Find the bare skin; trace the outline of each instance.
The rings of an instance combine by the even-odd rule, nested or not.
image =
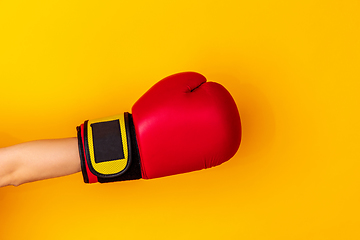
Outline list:
[[[16,186],[29,182],[63,176],[79,172],[81,170],[79,153],[78,151],[77,138],[63,138],[65,139],[40,140],[18,144],[10,147],[0,148],[0,187],[11,185]]]

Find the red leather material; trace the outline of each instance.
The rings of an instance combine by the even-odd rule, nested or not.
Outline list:
[[[241,138],[241,129],[240,118],[237,107],[230,93],[220,84],[213,82],[207,82],[205,77],[195,72],[186,72],[172,75],[160,81],[151,88],[134,104],[132,111],[141,160],[142,177],[147,179],[188,172],[218,165],[228,160],[235,154],[239,147]]]

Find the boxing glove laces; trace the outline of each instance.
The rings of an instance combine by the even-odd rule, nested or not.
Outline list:
[[[239,113],[236,104],[229,92],[220,84],[213,82],[208,82],[203,75],[193,72],[184,72],[169,76],[158,82],[139,98],[132,108],[132,114],[125,113],[114,116],[93,120],[87,120],[77,128],[78,143],[83,177],[86,183],[123,181],[143,178],[148,179],[183,173],[216,166],[230,159],[238,150],[241,139],[241,126]]]

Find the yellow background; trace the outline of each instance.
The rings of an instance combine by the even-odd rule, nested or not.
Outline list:
[[[202,73],[210,80],[223,84],[233,95],[240,111],[243,127],[243,141],[237,154],[229,162],[211,169],[158,179],[105,184],[84,185],[81,174],[0,189],[0,240],[35,239],[340,239],[360,239],[360,155],[359,151],[360,27],[360,1],[313,0],[297,1],[190,1],[26,1],[0,0],[0,147],[37,139],[72,137],[76,136],[75,127],[85,120],[117,114],[131,109],[132,104],[157,81],[170,74],[190,70]]]

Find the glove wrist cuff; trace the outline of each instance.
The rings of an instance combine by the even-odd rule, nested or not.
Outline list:
[[[87,120],[77,128],[78,134],[78,142],[82,173],[85,183],[91,183],[100,182],[102,183],[137,179],[141,178],[140,158],[136,138],[134,126],[131,114],[125,113],[123,114],[96,120]]]

